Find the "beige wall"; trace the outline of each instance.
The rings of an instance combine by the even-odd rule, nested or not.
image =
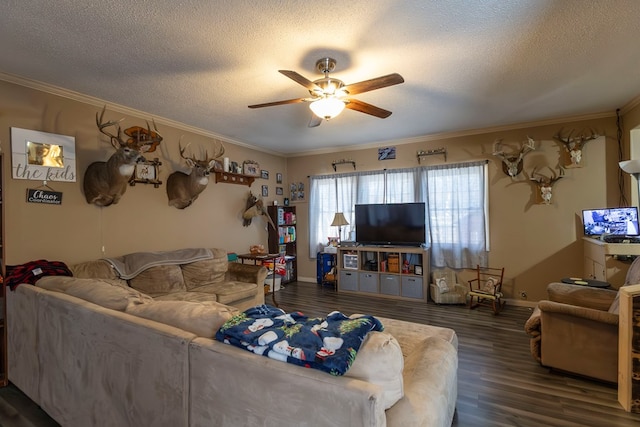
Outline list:
[[[571,123],[561,123],[500,132],[490,132],[467,136],[396,145],[397,156],[395,160],[377,161],[377,147],[330,154],[302,156],[289,159],[287,168],[289,180],[308,182],[309,175],[334,173],[331,163],[335,160],[346,158],[355,160],[358,171],[400,168],[418,166],[416,151],[447,147],[447,164],[489,158],[490,187],[489,191],[490,217],[490,265],[505,267],[507,297],[529,302],[546,298],[546,284],[570,276],[581,277],[583,272],[581,210],[585,209],[617,205],[619,196],[617,183],[618,165],[615,119],[612,112],[611,117]],[[493,143],[496,139],[503,139],[504,147],[515,146],[530,136],[536,141],[536,150],[525,157],[525,172],[530,172],[535,165],[545,174],[550,174],[545,165],[556,166],[564,148],[551,137],[564,127],[565,134],[572,129],[579,131],[591,128],[606,136],[586,143],[583,155],[583,168],[566,169],[565,177],[557,182],[554,188],[552,205],[536,205],[535,188],[527,178],[512,180],[502,172],[499,160],[491,155]],[[309,259],[307,224],[299,224],[299,276],[311,278],[315,277],[315,260]],[[308,203],[296,202],[299,222],[308,217]],[[442,154],[423,158],[422,165],[431,165],[445,163]],[[352,171],[351,165],[338,166],[338,172]],[[528,295],[526,299],[521,297],[522,291]],[[392,142],[383,146],[394,146]]]
[[[82,191],[82,178],[87,167],[92,161],[107,160],[114,150],[95,125],[95,114],[102,109],[102,104],[91,105],[13,84],[0,81],[0,140],[3,156],[4,179],[3,198],[5,213],[5,249],[6,263],[10,265],[37,259],[61,260],[70,263],[145,250],[166,250],[187,247],[219,247],[240,253],[247,252],[251,244],[268,244],[264,219],[255,220],[250,227],[243,227],[241,217],[250,187],[230,184],[216,184],[212,176],[208,186],[192,206],[182,210],[168,206],[165,184],[167,177],[174,169],[171,161],[184,168],[184,164],[179,164],[178,141],[182,135],[184,144],[191,141],[191,147],[206,146],[214,139],[164,125],[160,119],[157,123],[171,160],[165,159],[160,151],[147,154],[147,158],[159,157],[163,163],[160,169],[161,186],[138,184],[128,188],[119,204],[103,208],[87,204]],[[76,142],[77,182],[47,182],[50,187],[63,193],[63,204],[58,206],[26,203],[26,189],[41,186],[43,181],[16,180],[11,178],[10,127],[15,127],[73,136]],[[286,162],[283,158],[226,142],[226,155],[235,161],[254,160],[271,173],[269,181],[257,178],[250,190],[260,195],[261,185],[269,184],[270,197],[264,199],[270,204],[275,197],[275,172],[285,173]],[[123,127],[142,125],[153,117],[142,115],[136,118],[108,108],[105,118],[109,120],[124,118]]]
[[[141,184],[129,188],[118,205],[102,208],[87,204],[82,193],[82,178],[87,165],[93,161],[107,159],[113,150],[96,129],[95,115],[103,106],[97,101],[91,105],[0,80],[0,145],[4,154],[5,256],[9,265],[41,258],[74,262],[144,250],[161,250],[197,246],[220,247],[229,251],[246,252],[250,244],[267,243],[266,221],[260,219],[247,228],[242,226],[241,216],[249,190],[246,186],[210,183],[193,206],[181,211],[168,206],[164,184],[159,188]],[[417,166],[416,151],[447,147],[447,164],[480,159],[490,159],[490,265],[506,266],[507,295],[525,301],[519,294],[526,291],[529,302],[544,298],[546,284],[567,276],[581,276],[583,268],[580,213],[582,209],[618,205],[619,201],[616,131],[614,112],[609,117],[494,132],[397,144],[397,160],[377,161],[377,147],[344,152],[284,158],[248,148],[239,144],[226,143],[227,155],[233,160],[255,160],[271,173],[269,181],[257,179],[250,190],[259,194],[261,184],[268,184],[270,193],[265,202],[270,204],[275,198],[275,172],[284,173],[285,197],[289,183],[302,181],[308,187],[308,175],[333,173],[331,161],[344,158],[355,159],[358,171]],[[63,205],[53,206],[26,203],[26,191],[43,182],[11,179],[10,127],[16,127],[74,136],[76,140],[78,181],[74,183],[49,182],[50,186],[63,193]],[[567,169],[565,178],[555,183],[553,204],[549,206],[535,204],[534,186],[525,179],[512,180],[503,174],[497,159],[490,154],[495,139],[502,138],[506,146],[516,145],[530,136],[537,141],[537,149],[525,158],[525,170],[530,171],[534,166],[557,165],[562,147],[551,138],[561,129],[578,131],[591,128],[607,136],[586,143],[582,168]],[[298,220],[299,277],[315,281],[315,260],[310,259],[308,247],[308,202],[295,202]],[[178,158],[178,139],[193,145],[211,143],[211,137],[177,128],[158,120],[158,126],[173,162]],[[143,124],[151,116],[123,114],[113,107],[106,112],[109,119],[125,118],[124,127]],[[625,114],[625,146],[628,154],[628,130],[640,124],[640,107]],[[146,156],[162,158],[161,177],[163,184],[175,166],[159,152]],[[425,158],[421,164],[444,163],[442,155]],[[340,166],[338,172],[352,170],[350,166]],[[626,192],[630,194],[629,181],[626,176]]]

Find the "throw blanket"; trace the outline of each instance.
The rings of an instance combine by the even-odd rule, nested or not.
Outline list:
[[[186,264],[213,258],[213,254],[209,249],[203,248],[188,248],[173,251],[151,252],[142,252],[134,253],[114,258],[102,258],[111,264],[118,273],[121,279],[130,279],[144,271],[152,267],[160,265],[167,265]]]
[[[18,285],[24,283],[34,285],[41,277],[58,275],[69,276],[73,275],[65,263],[60,261],[50,261],[43,259],[34,261],[15,266],[6,266],[6,284],[13,292]]]
[[[283,310],[267,305],[262,305],[251,308],[227,321],[216,333],[215,339],[273,359],[283,361],[305,367],[318,369],[333,375],[344,375],[352,364],[364,338],[371,331],[383,331],[383,326],[379,320],[372,316],[363,316],[351,319],[336,310],[324,318],[309,318],[298,312],[286,314]]]

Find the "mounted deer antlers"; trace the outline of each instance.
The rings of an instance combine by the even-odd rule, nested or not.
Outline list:
[[[598,138],[600,135],[591,129],[591,135],[582,134],[572,138],[573,129],[566,138],[562,136],[562,129],[553,137],[563,144],[570,157],[570,165],[567,166],[579,167],[582,159],[582,149],[588,141]]]
[[[169,205],[179,209],[183,209],[191,205],[198,197],[201,192],[207,187],[208,181],[208,177],[215,164],[217,158],[220,158],[224,153],[225,149],[220,141],[213,157],[209,157],[205,150],[205,160],[200,160],[194,157],[185,157],[184,153],[189,144],[183,149],[179,141],[179,146],[180,156],[184,159],[191,170],[190,175],[180,171],[173,172],[168,178],[166,190],[169,201]]]
[[[556,173],[553,169],[549,167],[552,172],[552,176],[548,177],[544,175],[538,174],[537,178],[535,177],[537,168],[534,168],[531,174],[531,180],[535,182],[538,189],[541,199],[544,204],[551,204],[553,186],[555,182],[564,177],[564,168],[559,168],[560,171],[558,175]]]
[[[119,123],[123,120],[103,122],[106,105],[100,114],[96,113],[96,124],[101,133],[109,137],[112,145],[117,151],[105,162],[95,162],[89,165],[85,173],[83,184],[86,201],[99,206],[108,206],[112,204],[117,204],[126,190],[129,181],[135,170],[135,164],[145,159],[140,153],[148,151],[151,145],[155,146],[162,141],[162,137],[159,133],[154,121],[154,132],[147,121],[147,129],[142,132],[137,132],[137,136],[126,141],[122,139],[122,132]],[[106,129],[113,126],[118,130],[116,134],[107,131]]]
[[[523,162],[524,156],[535,149],[535,141],[531,138],[527,136],[528,142],[522,144],[517,154],[513,153],[507,154],[504,151],[500,150],[501,140],[495,140],[493,147],[493,155],[501,159],[503,172],[513,178],[514,178],[523,170]]]

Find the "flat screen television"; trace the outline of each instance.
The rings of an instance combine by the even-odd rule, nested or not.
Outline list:
[[[355,221],[356,241],[360,244],[383,245],[412,246],[420,246],[426,242],[425,203],[400,203],[398,204],[365,204],[355,205]]]
[[[638,207],[621,207],[617,208],[588,209],[582,211],[582,216],[585,236],[598,236],[606,234],[628,236],[636,236],[639,234],[638,211]]]

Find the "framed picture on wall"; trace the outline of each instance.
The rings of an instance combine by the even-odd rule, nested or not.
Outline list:
[[[282,184],[283,177],[282,173],[276,173],[276,183],[278,184]]]
[[[268,195],[268,186],[266,185],[262,185],[262,195],[263,197],[267,197]]]

